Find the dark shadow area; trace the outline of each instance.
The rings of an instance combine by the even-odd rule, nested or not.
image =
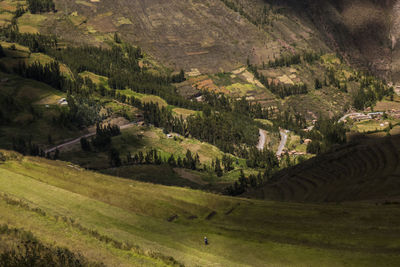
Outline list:
[[[396,203],[400,198],[400,170],[399,166],[400,152],[400,136],[374,137],[360,135],[352,138],[346,145],[335,147],[330,151],[291,168],[280,171],[267,182],[263,188],[246,194],[247,196],[266,199],[287,201],[306,202],[333,202],[356,201],[372,201],[378,203]]]

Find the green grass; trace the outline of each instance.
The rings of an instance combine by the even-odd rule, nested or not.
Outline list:
[[[124,166],[117,168],[106,169],[101,171],[102,173],[114,176],[126,178],[135,180],[140,181],[170,186],[178,186],[194,188],[201,188],[197,183],[194,183],[179,176],[170,166],[166,165],[133,165],[131,166]]]
[[[28,65],[32,64],[36,62],[40,62],[43,65],[47,64],[55,60],[51,57],[42,53],[31,53],[28,47],[20,45],[16,43],[11,43],[0,41],[0,43],[5,50],[6,57],[0,59],[0,63],[1,62],[11,71],[13,71],[13,67],[17,67],[20,62],[23,61]],[[60,70],[68,79],[73,77],[72,71],[64,64],[60,63]],[[15,50],[10,49],[11,46],[15,46]],[[32,26],[27,25],[30,27]]]
[[[183,116],[181,117],[184,119],[185,119],[190,116],[199,113],[197,112],[192,110],[181,108],[173,108],[172,110],[175,115],[179,117]]]
[[[149,264],[154,262],[152,258],[119,250],[95,240],[90,236],[60,221],[54,220],[54,216],[65,216],[73,219],[86,228],[96,230],[101,234],[120,241],[133,243],[145,251],[157,251],[172,257],[188,266],[218,265],[223,266],[375,266],[397,266],[400,261],[399,225],[400,211],[397,205],[380,206],[360,204],[324,205],[268,202],[220,196],[194,190],[148,184],[116,178],[72,168],[64,163],[32,158],[25,158],[20,161],[9,161],[0,166],[0,191],[18,199],[22,199],[32,207],[36,207],[46,212],[45,217],[23,208],[9,205],[0,200],[1,222],[7,221],[9,225],[32,231],[42,241],[67,247],[74,251],[78,250],[89,259],[106,259],[108,263],[137,265],[139,261]],[[206,248],[202,243],[202,239],[206,234],[211,244]],[[166,220],[174,215],[178,216],[172,223]],[[210,219],[206,219],[212,211],[217,213]]]
[[[4,148],[10,148],[12,144],[12,139],[21,136],[27,137],[31,135],[33,143],[47,144],[48,134],[52,135],[53,141],[65,139],[75,135],[76,131],[57,126],[53,122],[53,117],[57,116],[60,112],[57,102],[59,99],[65,97],[65,93],[60,92],[45,84],[31,80],[22,78],[18,76],[6,74],[0,72],[0,79],[8,78],[8,81],[0,85],[0,98],[4,98],[10,95],[14,97],[15,101],[14,105],[18,107],[18,111],[2,110],[3,114],[7,114],[8,123],[2,125],[0,129],[0,146]],[[32,115],[32,109],[35,110],[36,115]]]
[[[129,151],[133,155],[140,151],[145,152],[151,148],[157,149],[164,158],[168,158],[172,153],[177,158],[179,155],[181,158],[185,157],[187,150],[189,150],[194,154],[198,153],[202,163],[211,164],[211,161],[217,157],[221,158],[224,153],[217,148],[207,143],[201,142],[195,139],[186,138],[179,136],[175,138],[169,138],[159,128],[149,127],[134,126],[131,128],[123,130],[121,135],[112,138],[112,143],[115,148],[119,150],[123,160]],[[108,162],[107,155],[101,156],[102,153],[92,152],[86,152],[80,151],[80,146],[77,145],[71,152],[65,152],[63,158],[66,159],[72,159],[81,164],[88,163],[90,167],[99,166],[104,166]]]
[[[151,103],[149,102],[158,103],[160,107],[161,106],[167,107],[168,105],[166,101],[160,97],[155,95],[143,94],[135,92],[129,89],[124,89],[126,90],[116,90],[116,92],[122,95],[124,95],[128,97],[134,97],[139,99],[144,103]],[[98,75],[91,72],[86,71],[79,74],[82,75],[80,76],[90,78],[93,82],[99,85],[103,85],[106,89],[111,90],[111,89],[108,84],[108,78],[104,76]]]
[[[105,108],[109,108],[111,109],[113,114],[120,117],[123,117],[129,120],[129,121],[133,121],[137,119],[136,116],[139,112],[140,111],[136,108],[132,106],[126,105],[124,105],[118,102],[109,100],[111,101],[109,101],[107,100],[103,102]]]
[[[117,93],[121,93],[119,94],[124,95],[131,97],[133,96],[134,97],[139,99],[144,103],[151,103],[149,102],[157,103],[161,108],[162,106],[166,107],[168,106],[167,102],[165,100],[158,96],[145,94],[138,93],[133,91],[129,89],[125,89],[127,90],[117,90]]]
[[[379,131],[383,131],[389,127],[389,123],[393,123],[391,124],[394,125],[398,122],[398,120],[388,119],[384,119],[380,120],[366,120],[358,122],[355,122],[352,126],[351,130],[362,133],[365,132]]]
[[[289,151],[295,150],[298,152],[303,152],[305,153],[307,149],[307,145],[299,143],[301,139],[300,136],[296,135],[292,133],[290,134],[289,135],[288,142],[286,147],[290,150]]]
[[[273,126],[273,122],[269,120],[263,119],[255,119],[256,122],[259,122],[266,126]]]

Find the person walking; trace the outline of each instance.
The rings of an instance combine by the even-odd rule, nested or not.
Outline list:
[[[204,241],[206,246],[208,245],[208,241],[207,237],[204,237]]]

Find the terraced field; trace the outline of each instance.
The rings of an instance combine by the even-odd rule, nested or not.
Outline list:
[[[311,159],[304,163],[287,170],[282,171],[273,177],[269,183],[263,188],[255,192],[249,194],[259,198],[290,201],[327,202],[361,201],[390,202],[400,200],[400,170],[399,166],[400,154],[400,136],[375,139],[372,138],[360,140],[339,148],[334,151],[315,158]]]

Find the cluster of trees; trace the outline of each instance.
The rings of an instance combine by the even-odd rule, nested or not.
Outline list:
[[[59,107],[59,116],[52,119],[54,124],[62,127],[75,126],[81,128],[87,126],[92,125],[101,121],[105,118],[107,114],[100,114],[101,106],[97,101],[89,97],[81,96],[75,96],[69,94],[66,99],[68,103],[68,107]]]
[[[394,92],[392,87],[388,88],[383,82],[384,81],[379,80],[374,77],[369,75],[364,75],[366,76],[361,77],[360,88],[353,98],[353,106],[357,109],[362,110],[367,107],[373,108],[377,101],[381,101],[385,95],[393,98]]]
[[[287,55],[283,55],[278,58],[269,61],[268,63],[268,67],[272,68],[281,67],[288,67],[292,65],[300,64],[301,62],[301,55],[299,54],[285,54]]]
[[[170,110],[164,107],[159,108],[158,104],[151,103],[147,103],[142,106],[144,113],[144,118],[146,123],[152,124],[157,127],[162,127],[168,132],[172,131],[180,134],[184,136],[191,136],[198,139],[215,145],[225,152],[234,154],[237,150],[237,144],[245,144],[249,146],[254,146],[258,140],[258,129],[252,120],[245,114],[241,114],[230,112],[217,112],[213,111],[208,114],[198,114],[190,116],[185,120],[175,117]]]
[[[284,112],[277,114],[275,121],[274,119],[275,124],[280,126],[280,127],[285,129],[289,129],[297,133],[301,131],[307,127],[307,121],[305,117],[301,114],[295,111],[290,112],[286,109]]]
[[[110,166],[115,167],[121,167],[122,163],[119,152],[116,148],[112,147],[112,139],[110,138],[117,136],[121,134],[120,127],[117,125],[111,125],[109,124],[105,125],[101,125],[97,122],[96,129],[96,135],[91,142],[85,137],[80,139],[81,146],[82,150],[87,151],[92,151],[94,147],[94,149],[98,151],[108,151]]]
[[[109,124],[105,125],[101,125],[97,122],[96,129],[96,135],[91,142],[86,138],[81,138],[80,142],[81,144],[82,150],[87,151],[91,151],[92,149],[92,144],[96,150],[101,151],[110,150],[111,144],[112,143],[111,138],[117,136],[121,134],[120,127],[117,125],[111,125]]]
[[[247,177],[245,175],[242,169],[238,180],[233,185],[229,186],[225,189],[225,194],[233,196],[237,196],[242,194],[249,190],[249,189],[254,188],[252,189],[258,188],[263,185],[266,181],[270,179],[273,173],[271,169],[267,169],[264,173],[265,174],[258,173],[258,175],[256,175],[252,174]]]
[[[292,65],[301,64],[303,61],[310,64],[320,59],[321,55],[317,53],[308,51],[307,52],[303,52],[302,54],[297,53],[295,54],[286,54],[282,55],[278,58],[269,61],[267,65],[267,66],[271,68],[284,67],[288,67]]]
[[[323,83],[317,78],[315,78],[314,87],[315,91],[316,90],[322,89],[323,85]]]
[[[246,13],[241,5],[229,0],[222,0],[222,1],[226,6],[234,11],[239,13],[242,17],[244,17],[250,22],[256,25],[258,24],[258,21],[253,17]]]
[[[258,128],[248,116],[244,114],[232,113],[220,113],[214,112],[207,116],[196,115],[188,117],[186,121],[188,132],[194,137],[198,139],[215,145],[225,152],[233,154],[237,152],[236,148],[238,144],[245,144],[249,146],[254,146],[258,143],[259,133]]]
[[[10,42],[14,42],[28,47],[30,51],[35,53],[40,52],[44,52],[48,51],[53,48],[57,48],[58,42],[57,37],[50,35],[35,34],[27,33],[20,33],[17,25],[10,25],[10,26],[2,29],[1,34],[7,38]]]
[[[63,88],[65,77],[61,74],[59,62],[55,61],[43,65],[39,62],[35,62],[32,64],[27,66],[24,62],[20,62],[14,70],[15,72],[25,78],[33,79],[48,84],[53,87],[57,89],[62,90]]]
[[[333,68],[329,68],[326,75],[324,82],[325,87],[326,86],[329,85],[333,86],[337,88],[341,91],[345,93],[347,93],[348,92],[347,83],[346,81],[342,82],[336,77],[335,71]]]
[[[325,152],[330,149],[333,145],[346,143],[346,129],[345,124],[334,119],[326,119],[322,118],[315,123],[315,127],[311,131],[301,134],[302,138],[307,138],[313,141],[307,145],[307,153],[316,154],[320,153]]]
[[[86,71],[92,72],[96,74],[108,77],[108,84],[112,90],[124,90],[128,88],[138,93],[151,94],[159,96],[166,100],[169,104],[177,106],[196,109],[200,109],[200,103],[189,101],[178,94],[175,87],[170,84],[185,81],[185,74],[183,70],[178,74],[170,76],[156,75],[139,66],[139,61],[143,56],[140,48],[132,46],[128,44],[124,44],[120,46],[114,46],[110,49],[90,46],[76,47],[69,47],[65,49],[53,49],[48,51],[49,54],[70,67],[75,74]],[[105,93],[105,87],[101,89]]]
[[[110,49],[91,46],[87,46],[76,47],[68,47],[64,49],[53,49],[48,51],[49,54],[59,61],[64,63],[76,74],[81,72],[88,71],[104,76],[110,77],[115,72],[122,72],[126,75],[128,73],[139,73],[141,70],[137,61],[142,57],[141,48],[136,48],[130,45],[118,46],[114,46]]]
[[[6,56],[5,52],[4,51],[2,46],[0,44],[0,58],[2,58]]]
[[[127,159],[126,163],[129,165],[134,164],[157,164],[155,165],[167,164],[172,167],[186,168],[187,169],[202,171],[210,171],[214,172],[218,177],[222,176],[224,172],[228,172],[234,170],[234,165],[235,161],[234,158],[228,155],[224,155],[221,159],[217,158],[214,160],[212,160],[211,167],[206,165],[201,164],[200,159],[198,153],[194,154],[189,150],[186,151],[185,157],[176,157],[173,153],[167,158],[162,157],[160,153],[155,149],[151,149],[144,153],[141,151],[132,155],[129,151],[127,155]]]
[[[52,12],[56,11],[55,6],[55,2],[54,4],[53,0],[28,0],[28,7],[29,11],[33,14],[40,13],[49,12],[53,11]]]
[[[274,16],[269,15],[276,12],[270,6],[264,5],[263,9],[257,14],[249,14],[244,10],[245,6],[243,6],[240,2],[236,1],[226,0],[222,0],[222,1],[226,6],[234,11],[239,13],[242,17],[246,18],[249,22],[257,26],[272,25],[274,18]]]
[[[275,168],[279,167],[279,162],[274,152],[267,149],[262,150],[260,151],[254,147],[249,150],[249,155],[246,161],[247,166],[251,168]]]
[[[151,149],[144,153],[141,151],[133,155],[129,152],[127,156],[127,164],[157,164],[155,165],[167,164],[173,167],[177,167],[190,169],[195,170],[203,170],[201,163],[200,164],[200,159],[198,154],[193,155],[190,150],[187,150],[186,154],[183,158],[179,156],[177,157],[172,154],[167,158],[162,157],[160,153],[155,149]]]
[[[234,170],[234,166],[233,165],[235,161],[231,156],[224,154],[221,160],[222,164],[226,173],[227,172]]]
[[[208,116],[211,112],[211,108],[217,111],[224,112],[232,112],[240,114],[246,114],[252,118],[265,119],[269,119],[273,112],[269,109],[264,108],[258,103],[252,103],[246,100],[246,96],[239,99],[230,98],[223,93],[217,93],[204,90],[202,93],[204,103],[209,105],[203,105],[202,112]]]
[[[24,14],[26,13],[26,9],[21,5],[17,5],[17,8],[15,12],[14,13],[14,18],[12,19],[16,19],[20,17]],[[17,23],[15,22],[11,23],[15,25]]]
[[[38,145],[33,143],[31,137],[27,138],[21,137],[13,138],[13,142],[12,144],[13,150],[18,152],[24,155],[38,156],[45,157],[45,153]]]
[[[32,142],[32,136],[26,137],[18,136],[20,137],[13,138],[12,145],[13,150],[20,153],[24,155],[36,156],[41,157],[45,157],[49,159],[57,160],[60,156],[60,152],[57,148],[52,156],[50,153],[45,153],[45,152],[39,145]]]

